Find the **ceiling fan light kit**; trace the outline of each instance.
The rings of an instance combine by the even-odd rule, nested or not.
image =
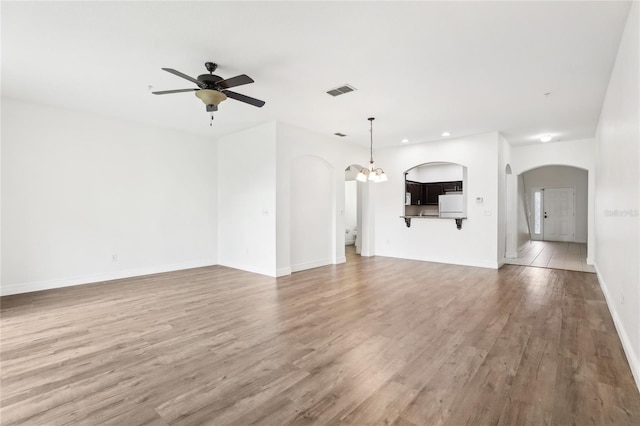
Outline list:
[[[364,182],[368,180],[376,183],[388,181],[388,177],[382,168],[376,168],[374,163],[372,151],[373,139],[372,134],[373,136],[373,123],[374,117],[367,118],[370,122],[370,155],[369,168],[361,168],[356,178],[357,181]]]
[[[195,92],[195,95],[203,101],[205,105],[214,105],[216,106],[223,101],[227,99],[227,97],[224,93],[209,89],[202,89]]]
[[[217,64],[212,62],[206,62],[205,67],[210,74],[203,74],[195,78],[174,69],[168,68],[161,69],[196,84],[199,88],[181,89],[151,92],[155,95],[159,95],[188,92],[194,92],[197,97],[202,100],[206,107],[206,111],[212,113],[217,110],[217,106],[226,99],[229,98],[258,107],[264,106],[266,102],[245,95],[228,90],[229,88],[252,83],[255,81],[245,74],[239,75],[228,79],[212,74],[217,68]],[[213,113],[210,118],[213,119]]]

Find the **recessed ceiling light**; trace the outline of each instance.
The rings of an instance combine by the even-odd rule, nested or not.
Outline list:
[[[541,142],[548,142],[552,140],[552,136],[550,135],[543,135],[540,139]]]
[[[402,143],[404,144],[409,143],[409,140],[405,138],[406,139],[402,139],[401,142]]]
[[[451,135],[450,132],[443,132],[441,135],[441,136],[446,137],[450,136]]]

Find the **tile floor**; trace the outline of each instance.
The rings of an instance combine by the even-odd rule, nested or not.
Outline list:
[[[505,263],[510,264],[578,271],[594,273],[596,272],[593,266],[586,264],[587,250],[586,244],[582,243],[560,242],[536,241],[532,241],[518,250],[518,259],[507,259]]]

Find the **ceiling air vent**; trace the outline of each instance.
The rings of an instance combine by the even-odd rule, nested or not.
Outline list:
[[[337,132],[333,134],[340,137],[344,137],[347,135],[339,132]]]
[[[334,97],[337,96],[357,90],[355,88],[347,84],[327,91],[327,93]]]

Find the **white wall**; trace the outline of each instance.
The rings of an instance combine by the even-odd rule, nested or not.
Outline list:
[[[344,220],[345,180],[345,168],[352,164],[357,164],[369,157],[368,150],[364,147],[344,143],[330,136],[315,133],[283,123],[277,123],[277,253],[277,276],[286,275],[294,271],[318,266],[329,263],[341,263],[345,261],[345,224]],[[306,192],[320,191],[325,196],[330,193],[332,198],[328,205],[332,210],[330,236],[324,229],[311,226],[299,217],[293,218],[291,214],[300,215],[316,206],[321,210],[328,206],[319,206],[320,200],[311,201],[305,200],[303,194],[294,187],[299,183],[307,183],[307,189],[316,188]],[[326,163],[331,175],[328,180],[324,177],[320,180],[293,166],[302,159],[311,157]],[[301,259],[292,251],[304,244],[317,247],[325,247],[308,253]],[[328,237],[332,239],[332,246],[328,250],[324,243]],[[368,199],[365,194],[363,212],[368,209]],[[322,219],[323,227],[327,224]],[[365,241],[364,248],[368,247]]]
[[[270,122],[219,139],[218,148],[218,242],[219,264],[271,276],[276,276],[276,122]]]
[[[594,237],[595,233],[594,209],[595,203],[595,139],[585,139],[551,143],[543,143],[521,146],[515,146],[511,148],[511,165],[513,173],[520,174],[526,171],[543,166],[556,165],[566,165],[581,168],[588,171],[588,181],[587,234],[587,263],[592,264],[596,248]]]
[[[498,176],[497,184],[498,188],[498,206],[497,211],[498,231],[497,235],[498,257],[497,259],[499,267],[503,265],[506,257],[507,221],[507,199],[509,198],[507,192],[507,178],[506,169],[511,159],[511,146],[502,134],[498,134],[498,168],[497,172]],[[514,230],[510,230],[511,235]]]
[[[640,3],[634,2],[627,22],[609,84],[596,135],[597,158],[596,169],[595,240],[597,247],[595,262],[601,286],[605,295],[637,384],[640,389],[640,261],[640,218],[639,214],[640,194],[640,85],[639,81],[640,69],[639,53],[640,49]]]
[[[407,174],[406,179],[412,181],[424,183],[434,182],[463,181],[463,168],[461,165],[453,164],[443,164],[437,163],[435,164],[426,164],[416,168],[411,169]]]
[[[533,189],[538,188],[567,187],[571,187],[575,189],[575,242],[586,243],[588,232],[588,171],[572,167],[562,166],[546,166],[527,171],[523,174],[526,192],[527,196],[531,196]]]
[[[531,232],[527,214],[528,208],[528,201],[526,198],[524,176],[525,175],[521,174],[517,176],[517,214],[516,225],[517,227],[516,232],[517,240],[516,247],[519,248],[523,245],[531,240]]]
[[[345,205],[344,212],[345,234],[345,244],[349,245],[355,243],[356,233],[353,232],[357,227],[357,181],[353,180],[345,181]]]
[[[290,165],[291,169],[290,180],[290,223],[291,230],[290,237],[290,260],[292,272],[335,263],[336,251],[335,243],[336,201],[334,179],[336,174],[333,167],[323,159],[309,154],[295,159]]]
[[[2,98],[2,295],[207,265],[217,264],[216,235],[216,146],[214,141],[206,138],[90,114]]]
[[[498,132],[419,144],[382,149],[375,156],[376,164],[384,169],[389,178],[388,182],[377,184],[372,195],[375,203],[375,250],[376,255],[494,268],[498,267],[497,225],[498,195]],[[467,167],[467,179],[464,191],[468,201],[468,219],[463,220],[462,230],[457,230],[453,219],[439,219],[435,218],[413,219],[408,229],[403,221],[405,193],[403,172],[417,165],[435,161],[450,162],[459,164]],[[475,202],[476,197],[482,197],[484,201],[481,205]]]

